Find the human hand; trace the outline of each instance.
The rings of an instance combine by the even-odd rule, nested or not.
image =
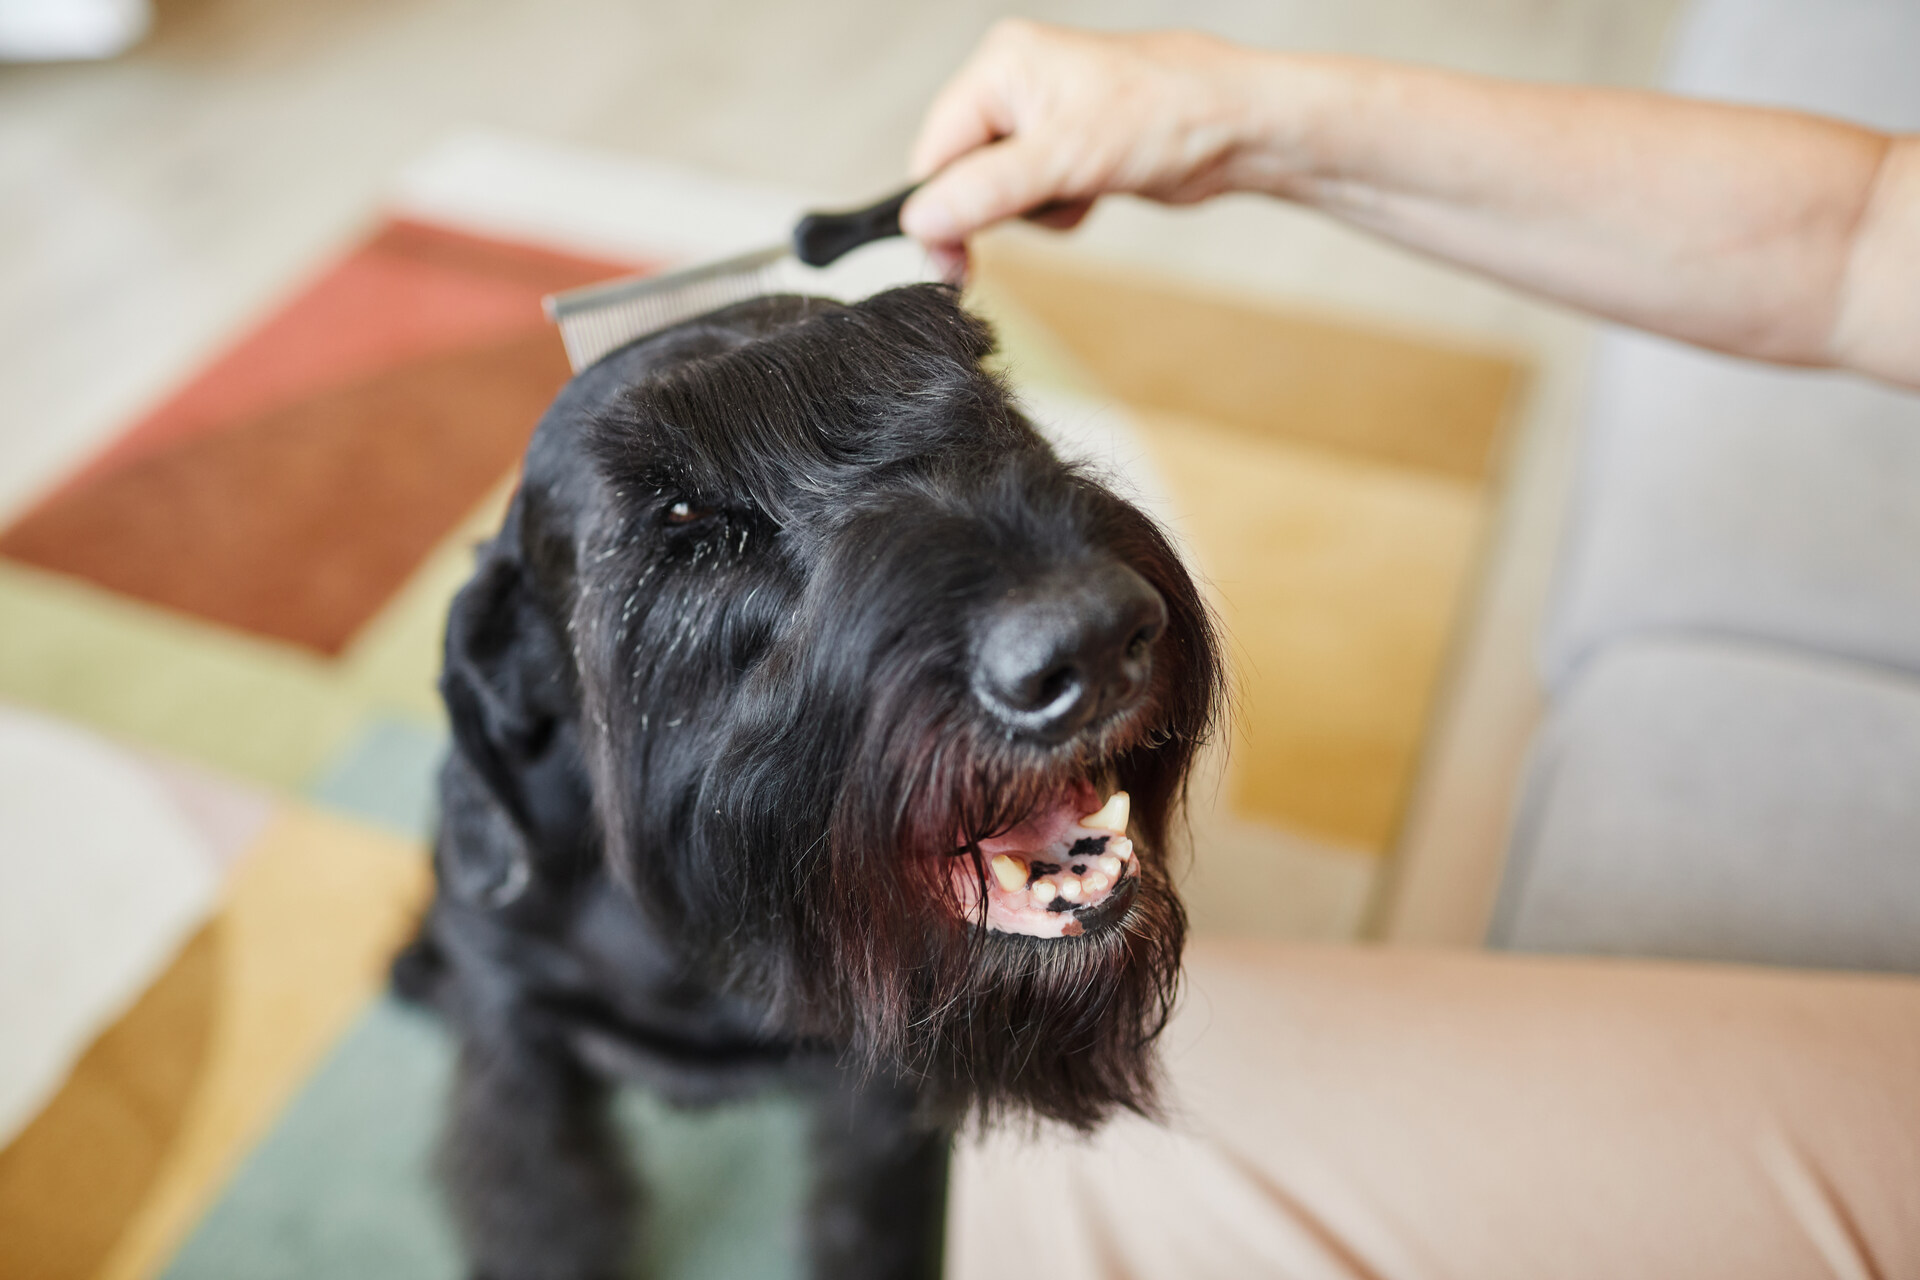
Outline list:
[[[995,25],[972,57],[934,99],[911,154],[909,170],[924,183],[902,211],[901,224],[955,275],[964,261],[964,240],[974,232],[1008,217],[1032,213],[1035,221],[1058,228],[1076,226],[1099,196],[1123,191],[1174,204],[1203,200],[1235,186],[1234,162],[1248,135],[1248,98],[1242,91],[1248,53],[1209,37],[1186,32],[1096,34],[1007,19]]]

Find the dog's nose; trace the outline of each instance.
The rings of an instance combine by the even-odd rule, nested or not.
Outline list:
[[[1056,742],[1132,704],[1144,693],[1151,673],[1152,647],[1168,624],[1164,598],[1140,574],[1122,564],[1111,563],[1085,575],[1054,577],[1002,599],[986,620],[975,652],[975,692],[991,709],[1020,729]]]

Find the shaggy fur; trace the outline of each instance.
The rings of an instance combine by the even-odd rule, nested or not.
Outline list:
[[[917,285],[852,305],[784,296],[732,307],[621,349],[574,379],[539,425],[511,511],[451,611],[443,686],[456,746],[443,774],[437,896],[418,940],[396,968],[401,988],[444,1009],[463,1045],[442,1166],[476,1275],[496,1279],[613,1277],[632,1255],[640,1198],[606,1118],[611,1082],[636,1079],[685,1106],[779,1086],[815,1099],[816,1177],[808,1228],[814,1274],[838,1277],[936,1274],[948,1133],[969,1118],[1044,1117],[1086,1129],[1116,1108],[1153,1109],[1153,1042],[1175,993],[1184,922],[1166,870],[1168,830],[1220,696],[1215,640],[1198,592],[1158,527],[1083,471],[1061,463],[981,365],[992,339],[945,288]],[[1143,693],[1058,741],[1023,731],[981,699],[973,676],[982,626],[1013,592],[1043,593],[1117,564],[1143,577],[1166,604]],[[992,932],[964,910],[952,868],[966,865],[985,896],[980,848],[1076,781],[1131,792],[1140,881],[1118,924],[1060,940]]]

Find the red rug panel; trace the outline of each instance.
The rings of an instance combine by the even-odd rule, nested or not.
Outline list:
[[[539,311],[540,296],[634,268],[396,220],[336,264],[0,536],[0,555],[80,578],[140,599],[331,655],[338,654],[466,512],[512,468],[538,415],[568,376],[562,345]]]

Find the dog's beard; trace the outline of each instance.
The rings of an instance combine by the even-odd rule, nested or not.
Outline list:
[[[602,794],[614,847],[650,851],[628,862],[625,877],[641,902],[713,979],[769,1010],[769,1031],[836,1046],[856,1071],[916,1086],[932,1118],[945,1122],[1025,1114],[1090,1128],[1118,1107],[1152,1113],[1156,1070],[1151,1049],[1176,993],[1185,922],[1165,865],[1168,831],[1202,722],[1167,718],[1150,699],[1140,714],[1065,747],[1043,751],[1021,745],[977,718],[963,698],[941,700],[916,681],[884,684],[860,723],[842,724],[819,704],[786,699],[697,754],[718,761],[679,803],[634,786],[647,775],[660,782],[661,752],[639,749],[660,727],[643,728],[623,698],[590,717]],[[991,893],[992,851],[1042,828],[1082,819],[1118,789],[1131,796],[1125,890],[1056,918],[1082,925],[1076,936],[1038,937],[995,930],[981,894]]]
[[[899,1049],[887,1055],[923,1084],[932,1106],[948,1118],[970,1111],[985,1121],[1007,1112],[1027,1112],[1087,1129],[1119,1106],[1150,1115],[1154,1110],[1156,1075],[1151,1043],[1167,1020],[1176,991],[1185,918],[1159,863],[1143,861],[1119,918],[1110,926],[1070,939],[1041,939],[977,929],[941,940],[908,1000],[915,1016],[905,1027]]]
[[[1163,1026],[1176,993],[1185,919],[1165,866],[1168,830],[1192,744],[1149,707],[1064,749],[1025,748],[973,718],[954,719],[881,700],[847,776],[831,831],[831,873],[820,911],[835,933],[830,950],[849,965],[840,976],[855,1053],[869,1065],[911,1078],[946,1117],[1024,1112],[1088,1128],[1118,1106],[1151,1113],[1154,1103],[1153,1040]],[[1114,818],[1103,798],[1130,792],[1130,848],[1109,885],[1084,886],[1114,854],[1084,850],[1079,875],[1071,862],[1045,871],[1051,846],[1118,837],[1112,830],[1074,835],[1089,817]],[[1083,902],[1048,912],[1025,882],[1015,890],[998,883],[996,857],[1019,861],[1034,885],[1080,879]]]

